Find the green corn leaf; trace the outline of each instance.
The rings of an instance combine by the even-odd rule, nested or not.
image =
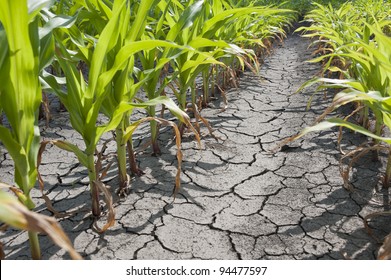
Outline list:
[[[290,140],[296,140],[311,132],[315,132],[327,130],[334,127],[345,127],[349,129],[354,131],[372,138],[375,139],[391,144],[391,138],[390,138],[379,136],[358,125],[353,124],[347,121],[337,118],[331,118],[327,120],[320,122],[320,123],[310,127],[308,127],[304,129],[297,135],[291,138]]]
[[[143,108],[151,106],[155,106],[160,104],[164,104],[170,111],[170,112],[182,122],[186,124],[190,124],[190,120],[187,114],[182,110],[178,107],[172,99],[165,96],[160,96],[153,99],[141,102],[142,103],[130,103],[131,106]]]
[[[309,87],[315,84],[323,83],[318,88],[318,89],[329,88],[348,88],[355,89],[362,92],[365,92],[366,90],[361,83],[353,79],[339,79],[319,78],[315,77],[315,78],[309,80],[304,83],[300,86],[296,92],[297,93],[301,91],[305,88]]]
[[[120,31],[118,27],[120,18],[123,11],[125,7],[126,1],[122,1],[121,6],[115,11],[114,11],[112,16],[100,35],[100,38],[96,47],[92,58],[90,71],[89,76],[89,88],[86,93],[86,98],[92,99],[95,94],[96,88],[101,89],[97,85],[99,76],[103,69],[105,59],[106,55],[114,46],[117,41]]]
[[[125,145],[131,138],[134,132],[139,126],[140,124],[144,122],[149,121],[149,119],[140,119],[132,123],[127,127],[126,127],[124,132],[123,135],[121,144]],[[150,119],[152,119],[151,117]]]
[[[39,35],[41,40],[48,36],[50,37],[53,30],[59,28],[66,28],[68,29],[72,27],[75,23],[77,19],[78,15],[79,14],[76,14],[72,16],[60,15],[56,15],[48,11],[45,11],[46,17],[48,17],[48,19],[45,24],[39,31]]]
[[[52,0],[25,0],[23,4],[24,6],[27,1],[27,8],[29,17],[29,21],[36,17],[42,8],[47,7],[54,1]]]
[[[351,79],[343,79],[337,80],[339,79],[332,79],[322,78],[318,81],[326,84],[320,86],[321,88],[325,87],[332,88],[330,87],[341,88],[350,88],[355,89],[362,92],[365,92],[366,90],[362,83],[361,83],[358,81]]]
[[[5,30],[1,29],[1,26],[0,28],[0,77],[4,77],[9,74],[9,66],[10,68],[9,61],[10,63],[9,58],[8,51],[9,51],[7,38],[6,35]],[[1,96],[1,89],[5,87],[7,83],[0,83],[0,98]],[[1,100],[0,102],[0,107],[1,105]]]
[[[122,70],[125,66],[129,58],[138,52],[145,50],[147,51],[159,47],[184,49],[185,47],[177,45],[177,44],[165,41],[159,40],[144,40],[142,41],[132,42],[126,45],[120,49],[115,58],[114,64],[113,64],[112,68],[105,72],[99,75],[98,86],[99,89],[104,89],[108,83],[113,77],[117,71]]]
[[[171,113],[175,116],[182,122],[186,124],[190,124],[190,120],[188,116],[184,111],[179,108],[171,98],[164,96],[160,96],[153,99],[145,101],[142,101],[138,103],[126,102],[122,102],[118,107],[115,114],[121,115],[122,114],[126,112],[135,108],[146,108],[152,106],[160,105],[163,104],[169,109]]]
[[[351,89],[349,89],[349,90],[341,92],[336,95],[333,100],[333,104],[340,106],[343,105],[353,102],[360,101],[366,101],[372,103],[388,103],[391,101],[391,97],[383,97],[380,92],[377,91],[363,92]]]
[[[70,63],[71,58],[63,45],[59,43],[58,44],[60,50],[57,54],[58,61],[66,77],[67,92],[63,92],[61,85],[58,80],[51,75],[42,75],[41,78],[44,79],[46,83],[50,85],[61,101],[70,113],[70,120],[73,128],[82,135],[84,134],[86,124],[85,121],[89,108],[90,104],[92,104],[92,100],[86,98],[82,85],[84,81],[82,74],[78,71],[73,63]],[[60,51],[61,55],[59,55]]]
[[[147,15],[153,4],[157,0],[141,0],[138,8],[135,20],[132,23],[126,43],[137,40],[136,39],[136,38],[140,38],[145,29],[145,27],[147,23],[146,19]]]
[[[214,64],[224,66],[226,65],[220,61],[217,61],[215,58],[207,56],[207,57],[200,56],[196,59],[192,60],[187,60],[182,66],[180,70],[182,72],[184,72],[190,69],[194,70],[198,67],[206,64],[211,65],[209,64]]]
[[[88,158],[86,154],[80,149],[77,146],[66,141],[58,140],[53,140],[49,142],[64,150],[74,153],[77,157],[79,161],[83,166],[88,167]]]
[[[171,41],[177,41],[176,39],[179,34],[185,29],[188,28],[194,24],[194,22],[202,11],[202,7],[204,3],[204,0],[198,0],[200,1],[195,1],[195,3],[191,5],[188,6],[183,12],[177,23],[171,27],[166,37],[166,40]]]
[[[201,34],[207,38],[210,38],[214,34],[220,29],[226,25],[226,23],[232,19],[235,20],[242,16],[248,15],[252,13],[258,14],[264,16],[268,16],[276,14],[287,13],[292,13],[292,10],[276,9],[256,7],[248,7],[244,8],[240,8],[230,9],[217,14],[203,23]]]
[[[40,44],[39,63],[40,61],[39,69],[42,69],[48,65],[52,61],[54,54],[54,38],[52,34],[52,31],[57,28],[70,28],[76,22],[77,14],[73,17],[63,16],[56,16],[50,13],[49,14],[50,18],[43,27],[39,29],[39,46]]]
[[[61,86],[66,85],[66,81],[65,77],[59,77],[52,74],[43,69],[40,78],[42,89],[50,89],[54,91],[58,95],[63,95],[62,99],[66,98],[66,93],[63,92],[63,87]]]
[[[28,145],[32,138],[31,129],[35,120],[35,111],[39,106],[41,98],[41,94],[37,77],[33,74],[37,72],[38,67],[35,63],[34,55],[29,34],[27,16],[15,17],[11,17],[13,9],[19,9],[20,15],[27,14],[27,8],[24,1],[20,0],[14,1],[4,1],[0,7],[0,19],[7,34],[9,53],[14,55],[9,55],[10,70],[7,77],[2,77],[2,80],[5,84],[2,93],[2,107],[10,123],[19,142],[23,145]],[[23,112],[23,115],[19,113],[21,108]]]

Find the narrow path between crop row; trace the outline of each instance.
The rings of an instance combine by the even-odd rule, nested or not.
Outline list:
[[[239,88],[227,92],[229,106],[225,111],[221,111],[222,101],[217,99],[209,108],[202,111],[202,115],[209,120],[220,140],[204,136],[201,151],[190,136],[184,139],[183,146],[184,153],[182,188],[173,204],[171,194],[176,171],[175,145],[170,139],[172,135],[169,130],[160,137],[163,154],[160,158],[151,157],[148,149],[138,155],[142,168],[147,174],[133,180],[131,193],[127,198],[116,202],[117,225],[101,235],[90,229],[92,221],[89,212],[81,212],[60,222],[77,249],[86,259],[342,259],[346,257],[361,259],[374,259],[378,246],[363,228],[363,216],[382,206],[383,193],[374,192],[380,164],[371,163],[369,167],[363,168],[353,180],[356,192],[351,193],[344,189],[338,166],[339,154],[336,143],[337,132],[331,131],[309,136],[286,146],[280,152],[270,152],[281,140],[294,134],[313,122],[329,101],[320,94],[315,96],[310,110],[306,111],[306,104],[314,89],[295,95],[291,95],[301,84],[319,71],[319,65],[305,63],[311,56],[311,50],[306,49],[310,42],[294,34],[288,36],[284,43],[276,46],[261,68],[260,77],[247,72],[242,78]],[[51,147],[44,155],[42,170],[49,194],[58,210],[65,210],[88,206],[89,196],[86,172],[72,155]],[[30,258],[26,234],[8,230],[2,236],[5,251],[8,259]],[[66,113],[58,113],[53,121],[63,125],[50,127],[42,134],[47,138],[65,138],[81,145],[81,138],[67,125]],[[44,258],[59,259],[68,258],[65,252],[55,246],[44,237],[41,241]],[[116,189],[115,169],[109,175],[107,184]],[[351,139],[344,139],[344,147],[348,147],[359,138],[353,135]],[[6,157],[2,162],[3,169],[11,162]],[[41,201],[40,211],[48,213]],[[112,142],[107,152],[115,150]]]

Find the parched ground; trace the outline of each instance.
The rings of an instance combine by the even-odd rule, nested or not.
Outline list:
[[[175,144],[169,129],[161,137],[162,157],[152,157],[148,149],[138,154],[139,165],[147,174],[133,179],[130,194],[122,200],[114,195],[117,187],[116,168],[112,168],[106,180],[115,197],[116,225],[101,235],[90,229],[93,221],[88,210],[90,201],[86,169],[78,164],[75,156],[51,146],[44,154],[41,170],[46,183],[45,190],[57,210],[85,209],[77,214],[59,221],[77,249],[86,259],[345,259],[375,259],[379,245],[373,237],[381,238],[391,231],[390,219],[386,217],[373,219],[371,226],[374,230],[372,237],[364,228],[363,219],[368,213],[390,209],[390,192],[380,188],[379,179],[384,164],[371,161],[371,157],[364,158],[354,167],[351,180],[354,191],[344,189],[339,170],[340,153],[337,144],[337,130],[312,134],[286,146],[277,152],[271,152],[280,141],[296,133],[313,122],[331,100],[317,93],[309,111],[305,110],[312,88],[301,94],[291,95],[301,84],[319,71],[319,66],[304,62],[310,58],[311,50],[307,50],[308,41],[295,34],[288,36],[284,43],[276,46],[271,56],[266,59],[261,70],[260,77],[247,72],[241,80],[240,87],[227,93],[229,105],[225,111],[221,111],[222,101],[216,100],[210,108],[202,110],[202,115],[209,120],[220,140],[205,135],[200,150],[190,136],[184,139],[183,146],[184,157],[181,189],[174,202],[171,195],[176,171]],[[7,259],[25,259],[30,257],[26,233],[9,229],[0,235]],[[42,132],[44,139],[63,139],[82,145],[82,140],[70,127],[66,113],[55,113],[49,127]],[[40,238],[44,259],[68,259],[68,255],[52,243],[45,235]],[[2,181],[12,182],[12,163],[6,153],[0,160]],[[347,132],[342,143],[344,149],[349,150],[366,139]],[[39,212],[49,214],[38,191],[34,191]],[[136,145],[141,147],[147,128],[135,138]],[[114,152],[114,142],[110,142],[107,153]]]

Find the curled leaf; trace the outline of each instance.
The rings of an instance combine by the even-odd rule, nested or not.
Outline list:
[[[73,259],[83,259],[80,255],[73,247],[69,239],[62,229],[59,223],[54,218],[33,212],[29,210],[14,197],[0,189],[0,220],[5,223],[11,226],[19,229],[47,234],[55,244],[67,251]],[[11,186],[1,183],[0,184],[0,188],[10,188]]]
[[[104,232],[115,224],[115,213],[113,205],[113,201],[112,196],[106,186],[100,181],[93,181],[94,186],[97,188],[98,192],[103,194],[104,200],[108,209],[108,213],[107,220],[103,227],[100,227],[97,222],[97,220],[95,220],[94,225],[95,230],[99,233],[103,233]]]

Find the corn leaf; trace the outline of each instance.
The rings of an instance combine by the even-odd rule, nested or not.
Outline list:
[[[375,139],[391,144],[391,138],[390,138],[379,136],[358,125],[353,124],[347,121],[337,118],[331,118],[329,119],[321,122],[313,126],[304,129],[298,134],[289,139],[292,141],[300,138],[309,133],[314,132],[320,131],[327,130],[334,127],[345,127],[354,131],[372,138]]]
[[[48,235],[56,245],[66,250],[73,259],[82,259],[79,253],[76,252],[71,243],[59,224],[54,218],[35,213],[29,210],[14,197],[0,189],[0,220],[6,224],[18,229],[44,233]],[[0,183],[0,188],[9,188],[10,186]]]

